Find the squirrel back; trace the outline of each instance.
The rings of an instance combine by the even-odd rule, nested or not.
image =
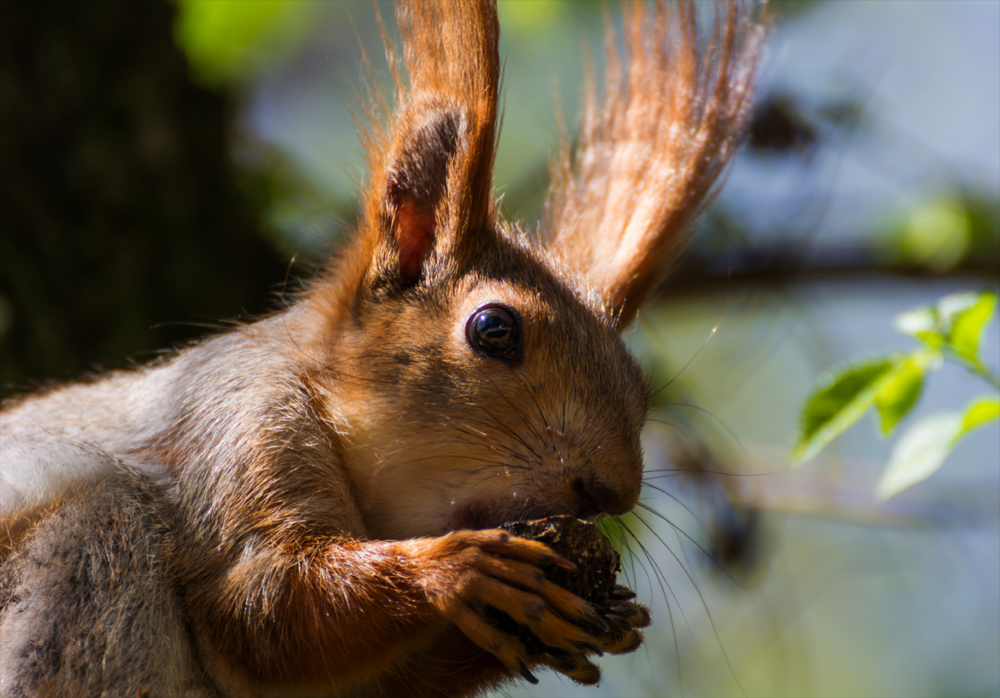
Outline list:
[[[571,564],[542,545],[495,530],[501,523],[564,514],[590,519],[624,514],[637,503],[642,483],[640,434],[649,398],[644,376],[618,335],[661,280],[735,150],[747,112],[763,32],[739,2],[720,6],[706,44],[700,44],[695,6],[633,3],[624,10],[628,50],[622,57],[611,41],[603,99],[590,78],[580,146],[561,148],[542,236],[498,219],[492,183],[499,91],[498,25],[494,1],[400,4],[401,57],[389,46],[396,87],[394,110],[372,98],[362,135],[370,166],[356,235],[291,306],[269,317],[203,341],[155,364],[20,399],[1,412],[3,547],[0,692],[21,695],[106,691],[161,695],[376,694],[465,695],[531,674],[531,667],[554,668],[582,683],[595,683],[600,675],[589,654],[636,650],[649,616],[621,587],[601,610],[543,579],[542,569]],[[498,608],[530,631],[547,649],[539,654],[489,622],[488,606]],[[158,601],[139,605],[112,580],[128,580]],[[161,675],[132,671],[146,661],[167,667]]]

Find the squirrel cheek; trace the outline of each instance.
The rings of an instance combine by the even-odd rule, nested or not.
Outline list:
[[[459,467],[462,461],[431,454],[423,454],[418,450],[403,448],[401,457],[388,460],[380,466],[378,474],[372,479],[362,514],[369,537],[396,540],[410,538],[441,535],[457,528],[477,528],[473,525],[456,526],[455,521],[461,517],[456,514],[468,508],[468,500],[475,490],[468,487],[469,471]]]

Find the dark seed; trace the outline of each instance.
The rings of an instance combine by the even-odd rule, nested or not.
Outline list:
[[[546,579],[599,607],[605,605],[615,589],[615,578],[620,565],[620,559],[610,542],[594,523],[568,516],[554,516],[545,519],[506,523],[499,527],[514,536],[534,540],[545,544],[573,567],[567,567],[559,562],[546,570]]]

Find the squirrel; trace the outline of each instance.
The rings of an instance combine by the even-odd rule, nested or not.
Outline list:
[[[76,696],[473,695],[551,668],[587,685],[601,678],[592,656],[638,649],[650,615],[625,586],[611,591],[605,613],[544,578],[545,569],[573,565],[544,545],[496,529],[502,523],[563,514],[591,520],[627,513],[638,501],[643,480],[640,436],[650,396],[644,375],[619,335],[664,277],[736,152],[749,109],[766,22],[742,1],[716,6],[706,42],[694,2],[629,3],[623,11],[625,51],[618,49],[610,26],[604,86],[588,77],[579,144],[559,147],[544,220],[537,236],[500,219],[491,180],[498,126],[501,65],[495,0],[408,1],[396,6],[402,48],[386,40],[395,82],[394,109],[373,97],[360,130],[369,166],[355,235],[287,307],[134,369],[115,372],[7,401],[0,415],[0,690],[2,696]],[[540,640],[535,651],[490,622],[487,607],[500,610]]]

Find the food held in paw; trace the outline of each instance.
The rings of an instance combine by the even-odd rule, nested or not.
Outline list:
[[[545,575],[548,580],[599,607],[606,606],[609,596],[615,585],[616,574],[620,566],[620,557],[609,541],[595,524],[570,516],[555,516],[529,521],[509,522],[498,527],[512,535],[541,542],[576,565],[575,571],[552,566]]]

